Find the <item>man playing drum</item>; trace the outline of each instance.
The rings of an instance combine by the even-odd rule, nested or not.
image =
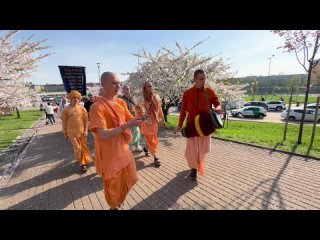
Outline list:
[[[186,128],[193,126],[195,121],[195,117],[201,113],[210,113],[212,104],[215,106],[215,112],[218,114],[222,114],[221,104],[218,96],[211,88],[205,87],[206,73],[202,70],[196,70],[194,73],[194,86],[184,92],[182,102],[182,106],[180,114],[179,121],[177,128],[175,130],[176,134],[181,128],[185,118],[188,112]],[[204,162],[205,154],[209,152],[211,147],[210,143],[211,134],[205,136],[196,136],[188,138],[187,139],[186,149],[185,154],[188,164],[191,169],[191,177],[193,181],[197,181],[197,171],[199,171],[199,174],[203,176],[204,174]]]

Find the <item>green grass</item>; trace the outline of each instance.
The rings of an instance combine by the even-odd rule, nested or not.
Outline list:
[[[284,101],[287,103],[289,103],[289,100],[290,96],[288,95],[277,95],[275,96],[271,95],[267,95],[265,99],[265,101],[268,101],[275,100],[273,101],[280,100],[281,97],[283,97]],[[301,104],[305,103],[304,102],[305,97],[298,95],[300,96],[295,95],[292,99],[293,103],[296,103],[297,101]],[[308,99],[308,103],[315,103],[317,100],[315,96],[309,96]],[[245,97],[244,101],[249,102],[247,101],[252,101],[252,96],[249,95]],[[254,101],[259,101],[261,97],[261,95],[256,95],[255,94]],[[264,94],[263,97],[265,97]]]
[[[320,128],[317,127],[313,146],[310,150],[309,148],[312,131],[312,126],[304,126],[303,133],[302,144],[297,145],[296,143],[298,138],[299,125],[288,125],[287,137],[285,142],[281,141],[283,140],[284,124],[276,123],[244,122],[246,121],[235,121],[229,120],[228,124],[225,128],[216,130],[214,137],[231,140],[243,143],[247,143],[259,146],[285,151],[290,153],[292,152],[304,155],[320,158]],[[168,116],[168,128],[176,128],[178,121],[178,116]]]
[[[0,116],[0,150],[1,150],[7,147],[20,135],[24,133],[27,129],[31,127],[33,123],[39,119],[40,117],[44,115],[44,111],[34,110],[27,110],[25,111],[20,111],[20,119],[17,118],[16,111],[15,113],[14,111],[12,116]]]

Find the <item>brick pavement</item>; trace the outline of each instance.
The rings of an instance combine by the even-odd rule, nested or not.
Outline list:
[[[144,157],[144,153],[135,153],[139,181],[130,192],[122,208],[138,210],[143,209],[168,210],[193,209],[197,210],[232,209],[320,209],[320,161],[279,152],[216,139],[212,139],[212,150],[207,156],[205,164],[205,177],[198,176],[198,183],[190,181],[188,167],[184,157],[185,139],[167,130],[161,130],[159,136],[159,157],[162,163],[161,168],[154,168],[152,157]],[[109,209],[104,197],[101,179],[96,174],[92,163],[86,174],[81,174],[78,163],[73,159],[72,145],[64,139],[61,130],[61,124],[58,120],[57,125],[50,126],[43,125],[27,146],[26,150],[20,155],[19,163],[11,176],[5,176],[0,183],[0,209],[39,209],[98,210]],[[88,139],[90,148],[93,149],[93,140],[90,135]]]

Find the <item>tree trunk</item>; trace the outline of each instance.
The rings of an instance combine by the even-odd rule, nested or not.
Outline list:
[[[164,116],[165,121],[167,122],[167,118],[169,111],[170,108],[175,101],[171,100],[166,105],[163,99],[162,101],[162,109]]]
[[[312,62],[310,62],[309,65],[307,80],[305,95],[304,105],[303,110],[302,116],[300,121],[300,125],[298,139],[297,144],[302,144],[302,136],[304,123],[306,110],[306,107],[308,103],[308,98],[310,89],[310,85],[312,69]]]
[[[292,95],[293,91],[292,90],[290,96],[289,101],[289,105],[287,111],[287,115],[285,125],[284,133],[283,142],[286,140],[287,127],[289,119],[290,110],[291,110],[292,99]]]
[[[169,108],[169,103],[168,106],[164,106],[162,109],[164,116],[165,121],[167,122],[167,117],[170,106]]]
[[[223,116],[224,116],[223,126],[225,129],[225,122],[227,119],[227,127],[228,125],[228,116],[226,106],[226,105],[225,103],[224,110]]]
[[[309,60],[309,65],[308,72],[306,89],[304,105],[302,116],[300,123],[299,134],[297,143],[300,144],[302,143],[301,139],[302,139],[303,128],[305,116],[307,103],[308,103],[308,94],[309,96],[311,77],[312,71],[314,67],[314,58],[317,52],[318,48],[319,34],[316,39],[314,47],[313,54],[310,61]]]
[[[18,107],[16,107],[17,118],[20,118],[20,112]]]

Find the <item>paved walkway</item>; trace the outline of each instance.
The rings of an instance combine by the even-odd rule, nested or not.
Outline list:
[[[212,139],[212,150],[207,156],[205,167],[205,177],[199,176],[197,184],[191,181],[186,161],[184,157],[185,139],[167,130],[160,130],[159,154],[162,164],[160,168],[154,168],[152,157],[145,158],[143,153],[135,154],[139,178],[138,184],[133,187],[126,200],[122,209],[153,209],[158,210],[179,209],[320,209],[320,161],[311,159],[226,141]],[[81,174],[78,163],[73,159],[73,153],[71,144],[63,138],[60,121],[55,125],[42,125],[25,150],[0,179],[0,209],[75,209],[79,210],[94,209],[109,209],[104,197],[101,179],[96,174],[93,163],[86,174]],[[88,140],[91,150],[93,147],[93,140],[91,135]]]

